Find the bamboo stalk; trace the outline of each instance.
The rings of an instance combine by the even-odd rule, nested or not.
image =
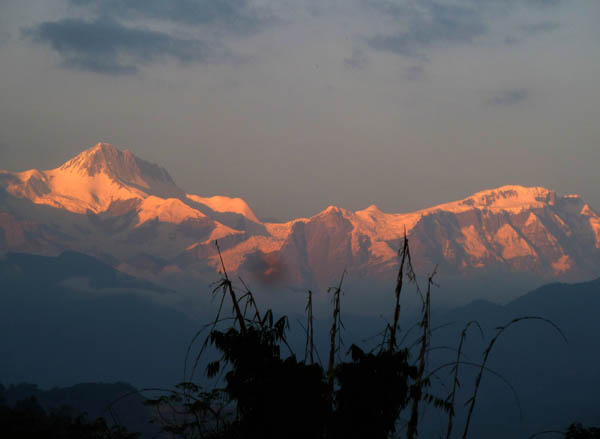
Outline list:
[[[313,320],[312,297],[312,292],[310,289],[308,292],[308,302],[306,307],[307,315],[307,328],[305,352],[305,362],[308,357],[310,365],[314,364],[314,333]]]
[[[433,278],[437,272],[435,268],[433,272],[429,278],[427,291],[423,308],[423,318],[421,324],[423,331],[421,342],[421,347],[419,355],[419,363],[416,381],[414,385],[413,400],[411,414],[407,429],[407,439],[414,439],[417,435],[419,415],[419,405],[422,397],[422,393],[424,382],[423,377],[425,369],[426,357],[427,350],[429,343],[430,329],[430,306],[431,286],[433,283]]]
[[[215,240],[215,245],[217,249],[223,271],[224,281],[224,287],[229,291],[230,295],[233,305],[237,320],[240,326],[240,332],[245,334],[246,330],[245,320],[238,303],[237,298],[233,289],[232,284],[228,276],[222,256],[218,242],[218,240]]]
[[[468,322],[465,326],[462,331],[460,340],[457,352],[457,357],[454,369],[453,387],[450,396],[449,406],[448,423],[447,433],[446,438],[450,439],[453,427],[453,420],[455,413],[454,407],[456,392],[459,382],[458,376],[459,374],[459,370],[460,358],[462,353],[462,349],[467,332],[470,326],[473,324],[477,325],[480,331],[483,339],[483,332],[478,322],[474,320]]]
[[[338,287],[333,289],[334,293],[333,302],[334,306],[333,313],[333,320],[330,332],[330,347],[329,356],[328,373],[327,371],[330,397],[333,401],[334,381],[335,355],[336,351],[336,337],[338,334],[340,323],[340,300],[341,288],[346,271],[344,270],[339,283]]]
[[[398,324],[400,316],[401,307],[400,302],[400,298],[403,285],[404,269],[405,264],[409,251],[407,235],[405,230],[403,247],[400,253],[399,251],[401,260],[395,290],[395,297],[396,301],[395,305],[393,321],[393,325],[390,332],[389,346],[389,350],[392,351],[396,349],[396,333],[398,328]]]

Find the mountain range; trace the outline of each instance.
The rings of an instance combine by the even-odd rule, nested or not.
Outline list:
[[[542,187],[505,186],[476,193],[464,199],[409,213],[384,213],[374,205],[355,212],[332,206],[311,217],[278,223],[261,221],[244,199],[221,196],[206,197],[189,193],[180,188],[165,169],[106,143],[98,143],[55,169],[18,172],[0,171],[0,252],[13,251],[55,256],[67,251],[75,251],[93,256],[125,273],[164,284],[180,278],[213,278],[221,266],[215,243],[217,239],[227,271],[266,285],[324,289],[332,284],[345,269],[351,277],[369,279],[391,279],[398,267],[397,251],[406,232],[411,246],[413,264],[418,273],[425,275],[438,265],[438,273],[459,278],[471,278],[496,273],[530,276],[544,281],[549,279],[582,280],[600,276],[600,216],[578,195],[562,195]]]

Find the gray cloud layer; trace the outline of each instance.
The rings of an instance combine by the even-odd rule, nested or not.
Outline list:
[[[509,90],[505,90],[497,94],[486,101],[487,105],[498,106],[509,106],[517,104],[523,101],[528,97],[528,93],[526,89],[513,89]]]
[[[265,8],[253,7],[248,0],[133,0],[69,0],[72,4],[85,7],[102,15],[118,19],[127,18],[146,18],[160,20],[165,20],[188,25],[217,25],[220,31],[247,33],[255,31],[275,19]]]
[[[529,24],[522,26],[521,29],[522,32],[527,35],[536,35],[536,34],[552,32],[560,28],[560,23],[553,21],[541,21],[543,22]]]
[[[408,21],[403,25],[407,28],[390,35],[376,35],[368,40],[369,46],[377,50],[389,51],[400,55],[422,57],[424,49],[431,47],[440,46],[457,43],[467,43],[485,32],[487,28],[480,10],[474,7],[433,2],[424,2],[417,6],[408,4],[402,5],[389,4],[385,5],[379,4],[378,8],[395,19]]]
[[[62,56],[64,67],[98,73],[114,75],[137,73],[140,66],[170,57],[183,63],[203,62],[217,55],[216,46],[221,46],[223,36],[229,34],[245,35],[256,32],[264,26],[277,20],[264,8],[253,7],[248,0],[88,0],[70,0],[70,4],[96,17],[90,20],[78,18],[64,18],[57,21],[46,21],[26,30],[24,34],[39,43],[47,43]],[[139,26],[135,21],[145,19],[166,23],[189,26],[188,31],[195,35],[202,34],[201,38],[196,36],[183,38],[166,31]]]
[[[146,29],[127,27],[115,21],[104,19],[88,20],[68,18],[52,22],[44,22],[24,32],[35,41],[48,44],[61,55],[66,67],[106,74],[128,74],[136,72],[139,64],[146,64],[168,56],[184,63],[205,61],[211,54],[211,49],[200,40],[176,38],[165,33]]]
[[[279,20],[266,6],[256,6],[248,0],[67,0],[79,11],[96,18],[89,20],[70,18],[44,22],[28,30],[27,34],[35,41],[48,44],[62,56],[64,67],[107,74],[135,74],[140,66],[170,57],[184,63],[205,61],[215,55],[215,46],[222,46],[226,35],[248,36]],[[422,60],[430,58],[427,50],[471,43],[490,30],[490,22],[522,5],[530,7],[547,7],[557,5],[562,0],[458,0],[454,1],[424,0],[417,2],[406,0],[361,0],[368,8],[379,12],[380,16],[392,22],[389,31],[378,33],[366,38],[366,47],[355,47],[351,55],[343,59],[344,65],[351,69],[359,69],[367,65],[368,55],[363,49],[389,52]],[[556,21],[546,21],[521,26],[519,33],[521,37],[554,30],[560,25]],[[163,29],[181,25],[194,37],[175,35]],[[145,20],[146,27],[161,24],[170,25],[157,28],[139,27],[139,20]],[[506,42],[517,42],[520,38],[508,36]]]
[[[364,67],[368,62],[368,61],[361,49],[354,47],[353,51],[351,56],[344,58],[344,65],[351,69],[360,69]]]
[[[381,33],[367,39],[367,44],[373,49],[410,57],[426,58],[426,49],[473,42],[478,37],[489,32],[491,22],[512,12],[519,6],[534,8],[545,8],[558,5],[562,0],[466,0],[454,2],[431,0],[423,0],[418,2],[386,0],[366,0],[365,4],[370,8],[378,11],[393,21],[398,30],[390,33]],[[543,22],[524,26],[520,29],[525,35],[551,31],[560,27],[558,22]]]

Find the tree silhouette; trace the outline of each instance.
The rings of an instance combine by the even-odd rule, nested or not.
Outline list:
[[[12,408],[4,403],[0,394],[0,430],[2,437],[11,438],[33,438],[56,439],[134,439],[138,438],[140,434],[127,432],[122,426],[109,427],[103,418],[99,418],[93,421],[88,421],[84,415],[72,417],[70,408],[65,407],[58,411],[47,414],[34,397],[18,401]]]
[[[434,284],[435,269],[429,278],[425,295],[420,291],[412,265],[407,236],[399,252],[400,267],[396,283],[392,323],[386,325],[378,345],[369,352],[354,344],[348,349],[349,357],[340,356],[342,323],[341,302],[343,275],[337,287],[331,288],[333,310],[327,369],[314,362],[314,330],[312,322],[312,292],[308,293],[306,339],[304,360],[299,361],[285,339],[289,324],[286,316],[275,320],[271,309],[262,314],[252,293],[242,280],[243,293],[236,291],[221,257],[222,277],[213,290],[214,297],[219,299],[219,306],[214,321],[203,327],[193,338],[186,357],[186,380],[160,397],[148,400],[148,404],[154,407],[165,430],[183,437],[214,438],[256,438],[341,439],[366,438],[383,439],[399,436],[405,427],[407,439],[416,439],[423,409],[426,404],[448,415],[447,439],[451,437],[456,412],[459,364],[468,364],[478,369],[472,396],[466,401],[468,412],[462,437],[469,437],[469,427],[483,373],[490,372],[504,380],[502,376],[487,367],[486,363],[497,340],[509,326],[525,320],[538,320],[550,324],[564,337],[560,329],[549,320],[535,316],[520,317],[498,328],[484,352],[481,363],[463,361],[461,353],[468,326],[475,325],[481,329],[477,322],[469,322],[462,333],[455,361],[430,371],[428,362],[431,340],[431,288]],[[407,285],[413,285],[422,301],[420,336],[413,344],[404,347],[398,339],[402,289]],[[449,394],[441,398],[431,393],[431,380],[442,368],[453,367],[453,385]],[[207,364],[205,370],[207,377],[214,380],[215,386],[207,390],[194,383],[195,370],[210,347],[220,355],[218,359]],[[565,434],[567,439],[595,438],[596,432],[573,424]],[[190,357],[194,345],[206,333],[197,355]],[[231,301],[232,315],[224,315],[223,310],[227,299]]]

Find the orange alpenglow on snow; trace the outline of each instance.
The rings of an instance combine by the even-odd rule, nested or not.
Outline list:
[[[42,253],[66,248],[111,255],[118,259],[144,253],[163,260],[170,271],[185,271],[202,261],[216,268],[219,262],[213,248],[214,239],[222,239],[222,254],[230,270],[260,270],[265,276],[287,269],[291,277],[300,281],[308,277],[317,282],[329,281],[331,274],[345,267],[356,274],[376,276],[396,270],[398,245],[406,230],[414,246],[414,261],[424,269],[441,263],[445,270],[461,273],[503,266],[513,271],[585,275],[600,265],[600,216],[577,195],[559,196],[554,191],[541,187],[505,186],[476,193],[464,199],[409,213],[385,213],[373,205],[355,212],[332,206],[313,216],[280,223],[262,223],[244,199],[224,196],[203,197],[181,190],[165,169],[105,143],[99,143],[55,169],[43,171],[33,170],[18,172],[0,171],[0,186],[17,199],[53,207],[57,211],[78,214],[68,221],[63,216],[53,221],[54,235],[24,231],[33,224],[42,224],[49,212],[39,213],[14,202],[2,208],[3,215],[13,215],[4,222],[7,250],[32,250]]]

